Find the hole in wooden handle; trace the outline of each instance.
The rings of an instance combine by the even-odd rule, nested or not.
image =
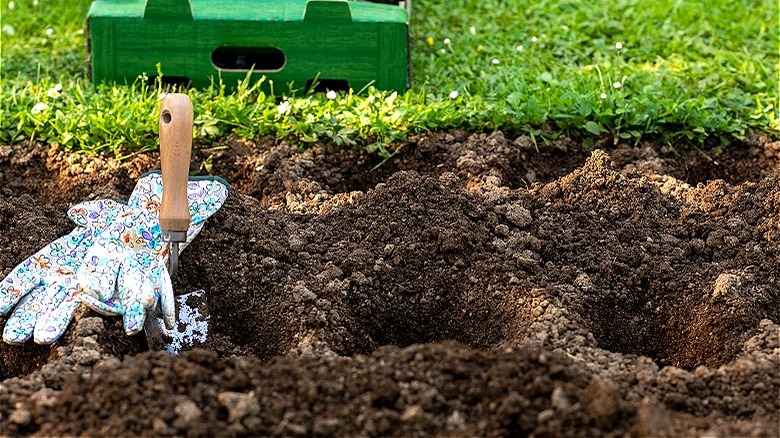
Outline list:
[[[162,112],[161,116],[163,123],[167,124],[171,122],[172,118],[171,113],[167,110],[166,110]]]

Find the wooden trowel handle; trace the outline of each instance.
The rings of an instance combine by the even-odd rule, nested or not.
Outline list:
[[[188,96],[180,93],[170,93],[161,101],[159,126],[161,166],[163,185],[163,190],[159,220],[162,231],[184,232],[188,230],[191,218],[189,211],[187,199],[187,187],[192,145],[193,113],[192,105]]]

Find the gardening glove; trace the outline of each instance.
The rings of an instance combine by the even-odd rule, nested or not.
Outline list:
[[[0,314],[6,314],[15,306],[17,306],[7,321],[3,333],[3,341],[13,344],[25,343],[35,332],[35,340],[40,343],[53,342],[59,335],[52,339],[49,333],[62,332],[59,328],[49,326],[48,316],[63,303],[78,303],[82,291],[77,280],[76,272],[89,248],[108,223],[112,222],[129,208],[124,204],[113,200],[98,200],[81,203],[69,209],[68,217],[78,225],[71,233],[54,241],[18,265],[0,284]]]
[[[76,271],[80,286],[88,293],[81,295],[84,302],[97,311],[109,315],[118,309],[122,316],[126,334],[131,335],[142,331],[146,318],[153,316],[159,303],[166,327],[171,330],[175,323],[175,304],[170,276],[166,267],[170,246],[163,239],[158,218],[162,192],[162,176],[156,172],[142,177],[137,184],[130,198],[127,210],[115,218],[98,237],[85,254],[84,261]],[[187,183],[188,202],[191,219],[186,241],[180,247],[180,253],[201,230],[205,221],[221,207],[228,195],[228,185],[224,181],[212,178],[194,178]],[[68,302],[50,314],[50,318],[65,318],[73,313]]]
[[[173,324],[174,314],[170,279],[164,267],[167,260],[167,245],[162,245],[156,217],[162,191],[162,181],[159,174],[152,173],[140,180],[127,206],[114,200],[92,201],[75,206],[69,210],[69,216],[79,227],[69,234],[57,240],[17,266],[0,285],[0,314],[6,313],[19,301],[18,306],[6,323],[3,338],[6,342],[16,344],[26,342],[32,336],[37,343],[45,344],[56,341],[64,332],[78,307],[83,303],[104,315],[125,315],[125,327],[130,335],[142,329],[146,314],[138,310],[153,311],[159,299],[164,309],[166,324]],[[188,185],[188,198],[192,219],[186,244],[180,245],[180,251],[197,235],[206,219],[220,207],[227,196],[228,187],[225,181],[201,178],[190,181]],[[111,236],[104,236],[97,248],[92,248],[101,234],[111,230]],[[120,250],[106,258],[106,249],[112,247]],[[140,217],[147,221],[146,225],[133,222]],[[153,259],[146,257],[151,251]]]

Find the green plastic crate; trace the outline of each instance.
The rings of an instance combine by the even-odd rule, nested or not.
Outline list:
[[[220,76],[225,84],[232,86],[252,72],[253,80],[265,76],[272,81],[278,92],[292,82],[295,89],[309,88],[316,81],[322,89],[360,89],[369,84],[381,89],[404,91],[409,87],[408,11],[400,6],[348,0],[95,0],[88,14],[91,74],[94,83],[106,82],[133,83],[141,73],[154,80],[159,62],[165,81],[204,87]]]

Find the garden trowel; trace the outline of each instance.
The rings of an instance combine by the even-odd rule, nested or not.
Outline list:
[[[179,246],[186,241],[191,218],[188,206],[187,188],[192,146],[193,112],[192,105],[187,95],[179,93],[169,93],[163,98],[160,108],[159,131],[160,141],[161,172],[163,183],[163,190],[160,208],[159,219],[162,234],[170,249],[168,269],[172,282],[175,277],[178,265]],[[176,355],[183,349],[188,349],[205,342],[209,317],[204,290],[199,290],[176,296],[176,325],[169,331],[161,318],[155,316],[146,328],[147,338],[150,349],[165,350]]]

